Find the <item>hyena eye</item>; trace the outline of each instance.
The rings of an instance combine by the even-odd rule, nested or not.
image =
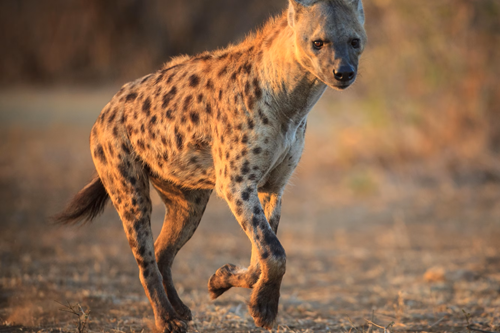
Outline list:
[[[315,40],[317,41],[313,41],[313,47],[317,50],[321,49],[323,47],[324,43],[324,42],[320,40]]]
[[[354,39],[352,39],[351,42],[351,46],[356,49],[358,49],[360,46],[360,40],[356,38]]]

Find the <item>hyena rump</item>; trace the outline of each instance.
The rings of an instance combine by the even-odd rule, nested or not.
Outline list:
[[[110,198],[122,221],[129,243],[140,269],[140,279],[154,311],[156,327],[164,332],[185,332],[192,314],[177,295],[171,275],[171,266],[177,253],[193,234],[199,223],[213,189],[225,200],[252,244],[251,262],[247,269],[228,264],[218,269],[208,282],[209,295],[214,299],[232,287],[253,288],[249,308],[257,326],[272,328],[276,319],[282,278],[285,272],[286,260],[285,252],[276,235],[280,218],[281,198],[286,184],[301,157],[308,113],[328,86],[343,90],[353,83],[356,77],[359,57],[365,46],[364,15],[361,0],[289,0],[288,9],[268,22],[262,29],[237,45],[191,57],[174,58],[159,71],[123,86],[102,111],[91,132],[90,144],[97,175],[73,200],[57,218],[62,223],[76,222],[82,219],[90,220],[100,213]],[[150,184],[157,190],[166,207],[166,214],[162,230],[157,240],[153,241],[150,224],[151,209]]]

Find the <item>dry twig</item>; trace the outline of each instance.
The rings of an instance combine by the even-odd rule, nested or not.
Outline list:
[[[68,302],[67,305],[57,302],[63,306],[63,308],[59,310],[66,312],[76,315],[78,319],[77,333],[85,333],[88,327],[88,324],[90,316],[90,309],[84,311],[80,304],[72,305]]]

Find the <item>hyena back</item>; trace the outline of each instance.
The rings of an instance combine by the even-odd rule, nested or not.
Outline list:
[[[185,332],[192,314],[177,295],[171,275],[171,266],[178,251],[192,236],[200,221],[213,189],[225,200],[253,245],[249,268],[243,268],[228,264],[220,268],[210,279],[207,287],[213,300],[232,287],[253,288],[249,308],[257,326],[273,328],[278,310],[279,291],[286,264],[285,252],[276,235],[280,216],[282,193],[302,154],[308,112],[329,86],[338,90],[347,88],[356,78],[359,57],[365,46],[364,15],[361,0],[289,0],[288,10],[270,21],[258,32],[237,45],[191,57],[179,57],[166,64],[163,69],[123,86],[102,111],[91,132],[90,144],[97,175],[91,183],[77,194],[66,210],[57,217],[60,222],[69,223],[84,219],[90,220],[100,213],[109,197],[122,220],[129,243],[140,269],[140,279],[154,311],[156,327],[164,332]],[[166,214],[162,230],[157,240],[153,241],[150,224],[151,209],[150,184],[156,189],[166,206]]]

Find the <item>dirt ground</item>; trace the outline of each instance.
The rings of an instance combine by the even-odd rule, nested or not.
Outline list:
[[[363,179],[355,171],[339,173],[317,158],[316,133],[322,129],[312,118],[304,157],[285,195],[281,222],[278,235],[287,253],[287,271],[282,284],[277,332],[384,332],[384,328],[391,332],[500,332],[500,184],[488,182],[470,183],[416,181],[401,174],[378,172],[375,183]],[[87,332],[147,332],[152,329],[153,315],[138,278],[138,271],[117,215],[111,206],[92,224],[79,227],[56,227],[49,224],[49,217],[63,207],[65,202],[90,179],[93,169],[87,144],[91,125],[99,111],[99,98],[73,92],[50,97],[44,93],[30,95],[30,100],[10,92],[0,99],[0,332],[77,332],[78,317],[65,311],[67,304],[80,304],[83,311],[90,311]],[[231,290],[215,301],[208,300],[207,281],[216,269],[227,263],[247,265],[251,246],[222,200],[214,196],[197,232],[177,257],[173,271],[178,292],[195,315],[188,332],[262,332],[255,327],[246,307],[250,290]],[[152,226],[156,235],[160,231],[164,208],[155,193]],[[69,99],[76,105],[71,112],[65,110]]]

